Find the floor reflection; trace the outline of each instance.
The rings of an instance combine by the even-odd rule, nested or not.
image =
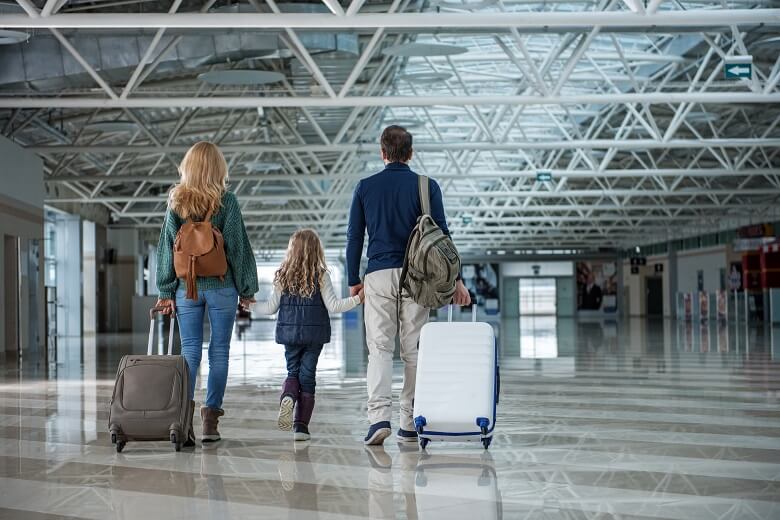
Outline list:
[[[116,455],[107,434],[107,410],[118,360],[125,353],[146,351],[145,336],[119,335],[61,339],[60,366],[48,376],[30,373],[7,361],[0,380],[0,518],[193,518],[343,519],[348,518],[599,518],[676,518],[780,518],[778,476],[780,472],[780,329],[729,324],[636,319],[619,321],[556,319],[494,320],[501,351],[502,393],[494,444],[487,453],[473,445],[432,443],[426,451],[389,439],[383,448],[365,450],[365,352],[360,314],[333,322],[334,340],[323,351],[311,443],[295,443],[275,426],[279,382],[285,376],[282,349],[273,342],[273,321],[257,321],[237,327],[231,350],[229,384],[221,430],[225,440],[212,448],[173,453],[167,443],[134,443]],[[205,382],[209,366],[203,365],[199,377]],[[400,363],[393,388],[400,390]],[[196,399],[201,400],[205,391],[199,381]]]

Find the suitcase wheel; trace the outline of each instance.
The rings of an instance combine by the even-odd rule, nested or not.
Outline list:
[[[121,453],[123,450],[126,444],[126,442],[120,440],[115,443],[115,448],[117,453]]]
[[[483,446],[486,451],[489,447],[491,443],[492,439],[492,437],[488,438],[483,438],[482,441]]]
[[[171,432],[170,435],[170,440],[176,452],[180,452],[182,447],[182,443],[178,438],[177,434],[175,432]]]
[[[420,445],[421,449],[425,450],[427,446],[430,441],[430,439],[424,438],[420,438]]]

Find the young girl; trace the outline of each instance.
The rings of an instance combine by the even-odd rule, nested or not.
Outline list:
[[[278,425],[281,430],[293,429],[296,442],[311,439],[308,427],[315,403],[315,379],[317,363],[324,344],[330,342],[331,334],[329,312],[339,313],[351,310],[363,301],[363,292],[355,296],[341,299],[336,296],[325,262],[323,248],[317,233],[310,229],[302,229],[295,232],[290,239],[285,259],[275,274],[273,293],[269,301],[255,303],[255,310],[262,315],[278,313],[275,337],[277,343],[284,345],[288,375],[282,386],[278,419]]]

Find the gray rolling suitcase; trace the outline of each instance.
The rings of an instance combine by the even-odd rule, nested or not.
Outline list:
[[[152,308],[150,312],[150,328],[147,355],[125,355],[120,362],[110,405],[109,420],[109,431],[117,452],[121,452],[128,441],[155,441],[170,440],[176,451],[180,451],[190,429],[191,407],[188,392],[189,370],[184,356],[171,354],[174,335],[175,315],[171,316],[167,355],[152,355],[152,350],[156,315],[163,308]]]

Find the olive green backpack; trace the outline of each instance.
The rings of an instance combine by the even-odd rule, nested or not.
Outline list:
[[[418,187],[422,213],[411,233],[406,248],[404,262],[399,284],[401,292],[405,291],[417,304],[427,308],[439,308],[451,302],[454,294],[457,277],[460,271],[460,257],[450,237],[441,230],[430,214],[429,180],[427,176],[418,176]]]

